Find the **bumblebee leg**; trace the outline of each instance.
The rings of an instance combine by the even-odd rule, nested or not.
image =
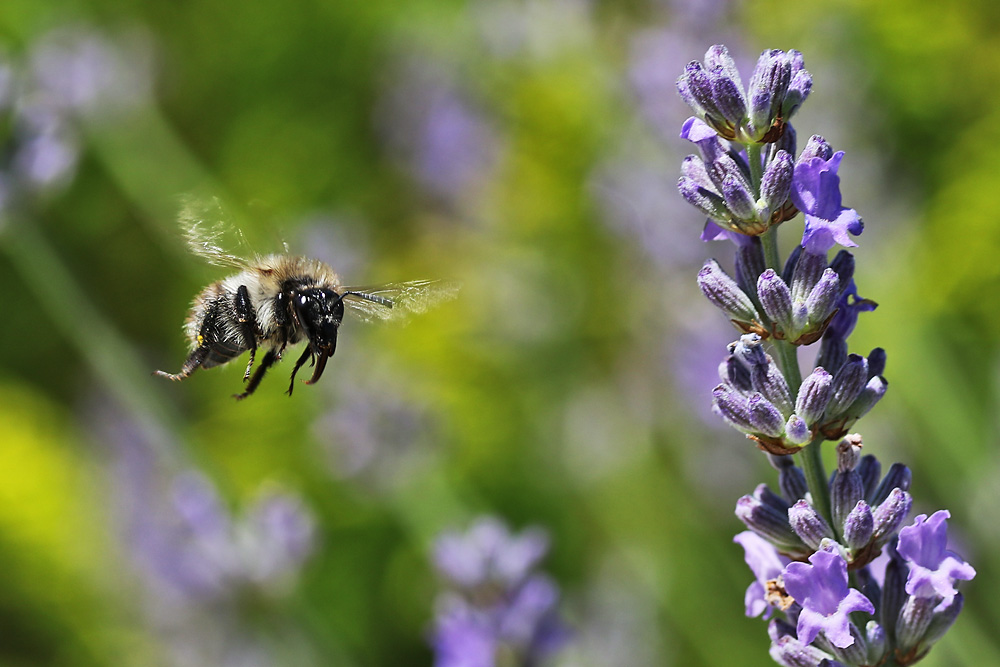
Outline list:
[[[268,369],[278,360],[278,356],[274,350],[269,350],[265,355],[260,364],[255,371],[249,381],[243,393],[234,395],[235,399],[240,400],[244,399],[253,393],[259,385]]]
[[[301,366],[303,366],[305,362],[313,356],[311,348],[307,346],[303,353],[297,361],[291,374],[290,383],[289,387],[286,393],[291,397],[294,387],[294,382],[296,374]]]
[[[247,382],[251,374],[251,369],[254,363],[257,345],[258,325],[246,285],[241,285],[237,290],[234,300],[235,315],[245,342],[250,351],[250,355],[243,382]]]
[[[185,379],[190,376],[192,372],[202,365],[210,351],[210,347],[204,345],[195,349],[186,359],[179,373],[175,374],[168,373],[160,370],[155,371],[154,375],[167,378],[174,381],[180,381]]]

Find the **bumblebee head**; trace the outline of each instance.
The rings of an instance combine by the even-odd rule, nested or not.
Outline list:
[[[342,296],[330,289],[322,288],[310,288],[296,292],[292,299],[292,305],[299,323],[310,342],[310,346],[317,355],[328,357],[333,355],[336,345],[337,332],[344,315],[344,307]]]

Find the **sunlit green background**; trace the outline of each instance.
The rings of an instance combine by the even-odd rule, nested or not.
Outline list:
[[[563,665],[768,665],[766,624],[743,616],[743,591],[752,578],[731,536],[742,528],[731,512],[737,498],[773,476],[762,455],[707,414],[713,371],[734,331],[703,303],[692,278],[706,256],[728,257],[730,247],[697,241],[702,219],[673,190],[685,147],[675,132],[688,114],[669,91],[685,63],[719,41],[743,56],[744,79],[762,48],[800,48],[816,85],[795,123],[801,141],[817,132],[848,153],[841,171],[845,204],[858,209],[867,224],[857,252],[859,292],[881,305],[859,324],[851,349],[887,348],[889,395],[859,426],[868,453],[912,467],[917,512],[951,509],[953,538],[978,571],[957,626],[923,664],[1000,665],[1000,460],[997,455],[1000,318],[1000,162],[1000,9],[988,2],[723,3],[573,0],[374,0],[139,2],[5,0],[0,6],[1,53],[26,54],[50,30],[67,25],[143,41],[151,55],[154,98],[112,118],[81,118],[82,160],[69,186],[10,214],[0,231],[0,665],[218,665],[211,648],[234,627],[259,638],[279,665],[424,665],[432,660],[427,642],[438,584],[429,555],[434,535],[486,513],[550,530],[553,548],[544,565],[562,587],[564,614],[576,635],[559,658]],[[290,363],[278,365],[253,398],[237,404],[243,364],[198,373],[181,385],[150,376],[154,369],[178,370],[186,352],[180,327],[194,293],[227,273],[189,256],[175,221],[183,196],[218,197],[255,250],[316,254],[356,284],[434,277],[462,280],[461,297],[398,328],[344,322],[340,348],[321,383],[284,396]],[[155,588],[130,554],[115,453],[125,439],[153,449],[164,478],[193,467],[208,475],[238,517],[263,488],[298,494],[318,521],[316,550],[288,589],[236,607],[181,608],[197,632],[165,630]],[[417,156],[437,94],[456,99],[481,143],[447,154],[470,160],[444,185],[421,173]],[[193,662],[178,662],[178,646],[189,649]],[[793,244],[800,218],[783,235]]]

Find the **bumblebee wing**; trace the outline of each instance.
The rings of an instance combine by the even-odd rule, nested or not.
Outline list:
[[[455,298],[461,286],[459,282],[444,280],[416,280],[372,286],[343,288],[344,302],[355,317],[364,321],[403,321],[410,315],[422,313],[438,304]]]
[[[242,232],[227,222],[221,203],[215,198],[207,201],[190,198],[184,201],[179,216],[179,222],[188,246],[192,253],[213,265],[246,269],[252,265],[248,258],[226,251],[223,244],[227,237],[237,237],[233,244],[245,249],[248,255],[252,255]]]

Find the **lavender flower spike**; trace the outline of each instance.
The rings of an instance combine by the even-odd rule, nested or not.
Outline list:
[[[858,246],[848,235],[860,235],[863,230],[863,222],[855,210],[842,206],[838,170],[845,152],[839,151],[828,160],[817,157],[800,160],[795,168],[790,195],[791,200],[799,210],[805,214],[806,221],[802,244],[807,251],[816,254],[823,254],[836,244],[848,247]]]
[[[784,577],[786,590],[804,607],[798,618],[797,637],[805,644],[811,644],[821,631],[835,647],[844,648],[852,645],[855,640],[850,631],[850,614],[854,612],[875,613],[874,605],[859,591],[848,587],[847,564],[839,554],[822,550],[814,553],[809,559],[810,565],[797,562],[791,563],[785,568]]]
[[[910,563],[910,571],[906,584],[906,593],[916,597],[931,597],[940,596],[943,600],[941,607],[949,606],[957,593],[953,583],[957,580],[970,580],[976,576],[975,569],[951,552],[947,551],[947,533],[946,520],[951,516],[947,510],[939,510],[929,518],[924,514],[918,515],[913,524],[900,530],[897,552]]]

